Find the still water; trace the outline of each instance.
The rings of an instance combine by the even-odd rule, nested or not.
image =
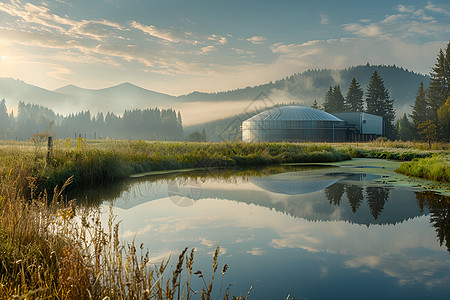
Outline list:
[[[334,167],[316,166],[296,166],[270,167],[258,170],[221,170],[184,173],[135,179],[118,188],[115,194],[100,205],[106,221],[111,204],[120,224],[120,236],[126,243],[134,238],[137,245],[143,243],[149,248],[152,262],[158,262],[172,254],[175,258],[186,246],[196,249],[194,268],[210,273],[214,249],[220,243],[219,272],[224,263],[230,266],[224,277],[224,288],[235,281],[231,289],[232,294],[245,296],[250,286],[254,285],[249,299],[285,299],[289,295],[298,299],[328,299],[332,298],[359,299],[450,299],[450,257],[449,253],[450,205],[448,198],[411,188],[394,186],[387,178],[392,178],[392,171],[381,167],[366,165],[367,161],[361,160],[359,165]]]

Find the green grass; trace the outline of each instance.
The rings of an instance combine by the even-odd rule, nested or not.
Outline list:
[[[396,171],[405,175],[415,177],[422,178],[445,183],[450,183],[450,154],[437,154],[430,157],[415,159],[409,162],[402,163]]]
[[[46,148],[42,146],[34,146],[26,143],[0,146],[0,161],[3,167],[0,174],[7,174],[12,170],[16,173],[22,173],[22,178],[35,178],[36,187],[38,191],[53,191],[55,186],[61,186],[67,178],[73,176],[73,182],[68,189],[74,189],[101,184],[109,184],[133,174],[148,172],[195,168],[260,166],[283,163],[308,162],[332,162],[350,159],[350,154],[344,149],[338,149],[326,144],[257,143],[203,143],[169,142],[119,141],[101,141],[85,142],[79,147],[74,143],[71,147],[66,147],[65,141],[55,141],[52,158],[48,163],[46,159]],[[28,182],[23,182],[21,186],[28,186]]]

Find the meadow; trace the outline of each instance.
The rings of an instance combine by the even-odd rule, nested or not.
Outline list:
[[[3,298],[86,299],[188,299],[196,298],[210,299],[214,292],[224,299],[236,299],[231,294],[230,287],[221,286],[228,266],[219,264],[219,247],[212,257],[212,269],[199,271],[194,269],[194,249],[184,249],[176,260],[168,258],[157,264],[150,262],[144,245],[121,244],[118,237],[118,224],[111,213],[108,226],[103,226],[99,220],[99,212],[76,205],[76,200],[66,199],[65,192],[69,189],[108,184],[137,173],[192,168],[228,168],[290,163],[334,162],[359,157],[394,159],[408,161],[398,170],[404,174],[422,177],[432,174],[430,179],[448,182],[449,144],[436,144],[430,152],[425,144],[379,141],[361,144],[323,144],[259,143],[251,144],[236,142],[210,143],[123,141],[56,140],[49,154],[45,138],[37,139],[27,142],[0,141],[0,260],[0,294]],[[191,288],[192,279],[200,281],[202,289],[195,291]],[[240,291],[243,300],[249,296],[248,291]]]

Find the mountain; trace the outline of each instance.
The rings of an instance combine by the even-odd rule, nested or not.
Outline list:
[[[60,88],[54,91],[60,94],[77,99],[82,99],[86,106],[85,110],[89,109],[94,112],[101,111],[109,111],[117,113],[123,113],[123,111],[137,108],[142,109],[150,107],[157,107],[170,108],[177,102],[177,98],[169,95],[156,92],[142,88],[127,82],[111,87],[96,90],[90,89],[85,89],[71,85]]]
[[[422,80],[427,87],[430,80],[429,76],[419,74],[397,66],[371,65],[368,64],[363,66],[359,66],[338,70],[325,69],[321,70],[309,70],[302,73],[298,73],[280,80],[261,85],[222,92],[210,93],[194,92],[178,98],[183,101],[218,101],[241,100],[253,100],[263,92],[275,103],[279,103],[280,98],[285,102],[300,102],[306,105],[311,105],[315,98],[318,100],[319,104],[323,103],[324,96],[329,87],[339,84],[344,95],[345,96],[351,81],[354,76],[365,92],[371,76],[375,70],[377,70],[390,94],[391,98],[396,99],[395,104],[398,109],[403,110],[414,102],[419,85]]]
[[[8,78],[0,78],[0,99],[6,99],[6,102],[9,109],[15,109],[19,101],[23,101],[29,103],[34,103],[44,105],[48,107],[61,107],[61,104],[68,102],[73,100],[64,95],[35,86],[26,83],[20,80],[16,80]]]
[[[100,111],[105,112],[109,111],[117,114],[121,114],[127,109],[143,109],[152,107],[171,108],[178,101],[176,97],[148,90],[134,85],[130,83],[124,83],[111,87],[97,90],[93,89],[86,89],[70,85],[51,91],[28,84],[20,80],[16,80],[7,78],[0,78],[0,99],[6,99],[8,108],[12,108],[16,107],[19,101],[29,103],[33,103],[48,107],[60,114],[66,114],[89,110],[94,114]]]

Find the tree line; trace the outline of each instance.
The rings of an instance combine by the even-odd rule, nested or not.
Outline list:
[[[422,82],[417,91],[416,99],[412,108],[412,113],[408,115],[405,114],[398,122],[398,134],[399,138],[404,140],[411,139],[426,141],[431,148],[431,143],[438,140],[443,141],[450,141],[450,95],[449,91],[450,75],[450,41],[445,50],[440,49],[435,64],[431,69],[430,73],[431,81],[426,89]]]
[[[345,97],[343,96],[339,85],[331,86],[326,93],[322,108],[315,99],[312,108],[322,109],[328,112],[365,112],[383,117],[385,129],[385,136],[390,139],[426,141],[431,149],[431,143],[438,140],[446,142],[450,141],[450,96],[449,92],[450,74],[450,41],[445,50],[440,49],[435,64],[431,69],[430,76],[430,81],[427,88],[423,82],[421,82],[416,93],[416,98],[410,114],[404,114],[395,122],[394,99],[391,99],[382,79],[376,70],[372,74],[365,94],[357,80],[353,78]]]
[[[387,138],[394,139],[396,136],[396,132],[394,124],[395,116],[394,103],[394,99],[391,99],[388,91],[384,85],[384,81],[375,69],[370,79],[366,92],[366,97],[364,102],[364,91],[354,76],[352,80],[347,92],[346,97],[343,96],[339,85],[331,86],[325,95],[325,99],[323,105],[323,110],[330,113],[337,112],[364,112],[383,117],[384,127],[384,133]],[[321,109],[315,99],[312,108]]]
[[[182,140],[184,135],[183,130],[181,114],[172,109],[160,109],[156,108],[125,110],[122,116],[109,112],[105,116],[101,111],[95,115],[91,115],[90,110],[64,116],[56,113],[52,110],[46,107],[34,104],[19,102],[18,106],[17,117],[12,112],[8,114],[5,98],[0,101],[0,129],[1,139],[15,139],[24,140],[29,139],[32,135],[50,130],[54,133],[56,138],[69,138],[81,136],[82,138],[99,139],[111,138],[116,139],[173,140]]]

